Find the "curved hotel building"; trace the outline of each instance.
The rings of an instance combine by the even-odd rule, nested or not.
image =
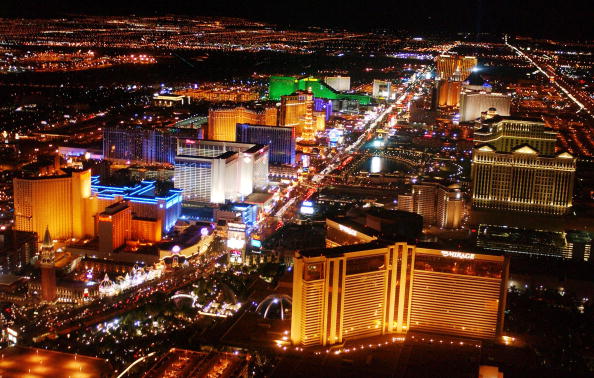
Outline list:
[[[508,259],[503,256],[484,255],[474,253],[423,248],[405,243],[391,243],[379,241],[372,241],[368,243],[297,252],[294,259],[293,300],[291,331],[291,339],[294,345],[311,346],[339,344],[352,339],[412,331],[446,334],[472,338],[489,339],[497,337],[502,328],[508,270]]]

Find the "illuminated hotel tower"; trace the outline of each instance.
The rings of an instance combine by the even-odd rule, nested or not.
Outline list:
[[[459,228],[464,214],[464,201],[459,185],[444,186],[437,183],[412,184],[412,192],[398,195],[398,209],[404,211],[412,212],[421,215],[425,225],[436,225],[443,228]]]
[[[230,109],[210,109],[208,116],[208,126],[207,135],[209,140],[230,141],[236,141],[236,125],[239,123],[258,124],[259,118],[258,113],[243,107],[237,107]]]
[[[460,122],[466,122],[473,121],[480,117],[483,112],[488,111],[493,107],[500,116],[510,116],[511,96],[500,93],[491,93],[484,91],[480,91],[465,89],[460,94]]]
[[[472,193],[472,199],[473,207],[480,208],[560,215],[567,213],[572,205],[573,188],[576,166],[576,159],[570,154],[566,152],[546,156],[538,154],[538,151],[526,144],[515,147],[509,152],[500,152],[490,144],[478,145],[474,150],[471,167]]]
[[[40,257],[41,279],[41,297],[43,301],[52,302],[56,299],[56,277],[54,261],[55,263],[55,254],[52,240],[48,228],[46,228],[45,233],[41,247]]]
[[[14,179],[15,230],[36,232],[39,238],[47,227],[51,228],[55,239],[81,238],[87,235],[93,235],[95,231],[86,229],[85,224],[82,220],[85,212],[85,200],[91,196],[91,169],[82,171],[72,170],[65,170],[56,175]]]
[[[475,57],[465,56],[463,57],[455,55],[441,55],[436,58],[436,64],[438,83],[438,106],[458,106],[462,87],[462,83],[470,74],[472,70],[477,64],[477,60]]]
[[[297,252],[294,258],[293,297],[291,328],[291,340],[294,345],[310,346],[338,344],[347,340],[396,333],[403,333],[412,330],[486,339],[495,338],[502,330],[508,267],[508,260],[502,256],[480,255],[474,253],[428,249],[402,243],[391,244],[374,240],[368,243]]]
[[[477,64],[477,58],[472,56],[443,55],[441,55],[436,58],[436,66],[438,77],[441,79],[447,80],[452,79],[455,73],[459,72],[462,80],[465,80],[470,74],[472,70]]]
[[[276,107],[267,107],[260,111],[251,110],[240,106],[241,107],[218,109],[209,109],[208,122],[207,139],[211,140],[226,141],[236,141],[236,124],[255,124],[273,126],[277,126],[277,111]]]
[[[280,126],[291,127],[295,129],[296,137],[308,141],[313,141],[315,138],[315,129],[313,113],[313,102],[314,100],[312,92],[298,91],[291,95],[281,97],[280,119],[279,122]]]
[[[545,125],[545,123],[536,119],[516,119],[499,115],[482,121],[479,125],[479,129],[474,131],[474,139],[475,145],[486,144],[490,145],[500,152],[511,152],[514,148],[527,143],[541,155],[553,155],[555,151],[557,133],[553,130]]]

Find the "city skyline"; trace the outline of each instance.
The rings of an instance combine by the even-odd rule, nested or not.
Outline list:
[[[478,38],[479,33],[518,34],[539,37],[563,37],[569,40],[575,39],[584,41],[593,38],[594,29],[582,27],[593,13],[585,0],[573,0],[549,7],[536,0],[518,2],[509,0],[495,3],[482,0],[465,0],[454,5],[438,1],[420,4],[412,2],[379,2],[372,7],[366,7],[354,1],[337,8],[330,3],[320,3],[310,0],[306,0],[297,7],[269,0],[259,0],[247,2],[232,0],[194,4],[183,2],[168,4],[153,0],[143,1],[97,3],[66,1],[46,1],[28,0],[24,2],[9,0],[5,5],[0,16],[25,17],[92,15],[114,16],[139,15],[145,16],[186,15],[220,17],[237,17],[272,23],[280,26],[297,27],[345,28],[352,31],[372,30],[405,31],[424,33],[469,33],[469,38]],[[536,11],[539,16],[533,18]]]
[[[387,2],[232,2],[89,2],[11,0],[0,7],[0,376],[45,378],[270,377],[578,377],[594,375],[594,41],[591,36],[591,6],[570,2],[548,6],[533,1]]]

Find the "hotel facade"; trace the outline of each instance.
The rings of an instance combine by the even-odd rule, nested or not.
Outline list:
[[[484,339],[496,338],[502,329],[508,271],[508,261],[505,257],[463,252],[422,248],[405,243],[390,243],[378,241],[368,243],[297,252],[294,259],[293,300],[291,331],[291,340],[294,345],[313,346],[340,344],[348,340],[390,334],[401,334],[410,330]]]
[[[571,209],[576,166],[576,159],[570,154],[566,152],[559,153],[553,156],[543,156],[528,145],[519,146],[510,152],[500,152],[490,145],[486,144],[474,149],[471,170],[472,186],[473,184],[472,199],[473,207],[478,208],[560,215],[567,213]]]
[[[472,70],[477,64],[477,58],[472,56],[466,56],[450,55],[444,54],[435,58],[437,74],[440,79],[451,79],[457,72],[461,76],[463,80],[469,76]]]
[[[268,184],[269,146],[247,143],[196,140],[178,140],[177,154],[175,158],[174,179],[175,187],[183,190],[183,196],[184,200],[215,203],[223,203],[227,200],[238,200],[252,193],[255,188],[265,188]]]
[[[42,239],[45,229],[49,228],[53,236],[58,239],[79,238],[92,232],[81,221],[85,215],[85,203],[91,195],[91,170],[80,171],[71,170],[50,176],[39,176],[28,178],[15,178],[13,182],[14,188],[15,229],[21,231],[37,232],[38,241]]]
[[[551,156],[554,155],[557,136],[557,132],[546,126],[544,122],[536,119],[519,119],[503,116],[501,114],[482,121],[478,124],[479,128],[474,131],[474,139],[475,145],[489,144],[500,152],[510,152],[517,147],[522,145],[527,144],[537,151],[541,155]]]

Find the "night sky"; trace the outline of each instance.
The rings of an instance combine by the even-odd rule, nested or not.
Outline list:
[[[223,0],[206,1],[198,0],[96,0],[92,1],[46,0],[1,0],[0,5],[0,16],[50,17],[80,13],[107,15],[124,15],[128,14],[149,15],[172,14],[230,16],[244,17],[294,27],[308,26],[312,25],[342,27],[354,30],[367,30],[387,28],[394,30],[408,30],[421,33],[444,32],[476,32],[506,33],[574,40],[594,39],[594,2],[586,0],[541,1],[529,0],[478,0],[422,1],[412,0],[405,2],[394,0],[388,1],[302,0],[255,0],[251,1]]]

